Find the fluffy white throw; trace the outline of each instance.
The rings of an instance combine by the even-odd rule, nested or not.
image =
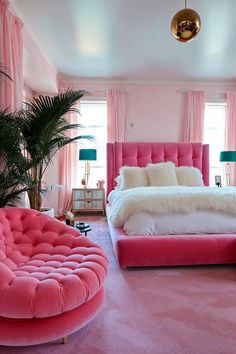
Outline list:
[[[111,206],[109,217],[113,225],[117,227],[122,227],[127,220],[133,215],[140,212],[149,212],[155,215],[163,215],[177,213],[190,213],[199,210],[203,211],[206,210],[226,212],[236,216],[236,188],[232,187],[219,188],[213,187],[193,187],[169,186],[167,187],[140,187],[124,190],[115,190],[110,193],[108,200]]]

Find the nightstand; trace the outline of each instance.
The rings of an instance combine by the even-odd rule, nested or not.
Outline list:
[[[72,189],[72,205],[73,211],[74,213],[85,212],[102,212],[104,215],[105,207],[105,191],[104,189],[96,188],[76,188]]]

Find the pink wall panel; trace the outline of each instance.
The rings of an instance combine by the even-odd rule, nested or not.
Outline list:
[[[128,93],[127,118],[127,122],[126,141],[182,141],[182,127],[183,105],[183,94],[176,93],[176,88],[174,87],[155,85],[147,85],[143,86],[138,86],[129,88]],[[130,123],[133,124],[133,128],[129,128]]]

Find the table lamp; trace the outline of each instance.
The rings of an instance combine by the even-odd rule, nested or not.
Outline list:
[[[97,150],[95,149],[80,149],[79,154],[79,160],[82,161],[86,161],[85,164],[85,172],[84,176],[85,182],[85,188],[87,187],[89,178],[90,170],[90,165],[89,161],[96,161],[97,159]]]
[[[226,162],[225,168],[226,182],[227,186],[231,185],[230,184],[230,177],[231,169],[230,162],[236,162],[236,151],[221,151],[220,154],[220,161],[222,162]]]

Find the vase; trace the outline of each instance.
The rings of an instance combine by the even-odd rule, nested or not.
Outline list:
[[[45,214],[53,218],[55,217],[55,209],[50,207],[41,207],[40,211]]]

